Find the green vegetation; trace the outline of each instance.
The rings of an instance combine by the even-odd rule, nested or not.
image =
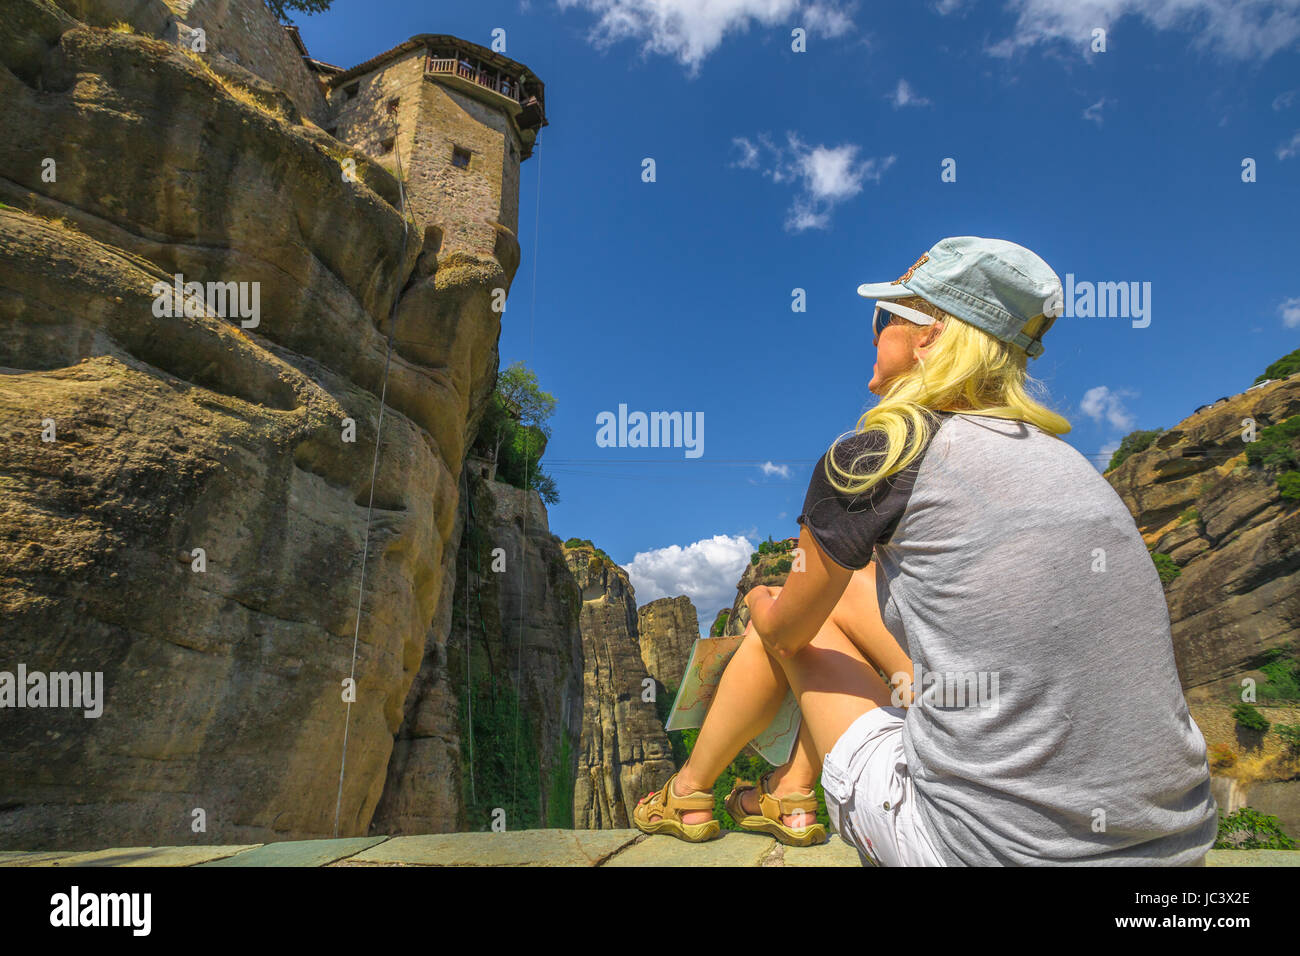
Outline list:
[[[1272,379],[1280,379],[1285,378],[1297,371],[1300,371],[1300,347],[1269,365],[1263,374],[1257,377],[1253,384]]]
[[[772,569],[772,573],[786,573],[790,571],[792,567],[792,562],[790,558],[786,557],[779,558]]]
[[[1199,519],[1199,512],[1195,507],[1191,507],[1182,512],[1179,517],[1179,524],[1181,525]]]
[[[1295,415],[1279,423],[1265,427],[1259,430],[1255,441],[1247,444],[1246,453],[1248,465],[1265,468],[1282,467],[1296,468],[1300,463],[1296,447],[1300,442],[1300,415]]]
[[[1290,754],[1295,755],[1300,754],[1300,725],[1275,724],[1272,729],[1282,740],[1286,746]]]
[[[512,831],[542,827],[540,755],[536,732],[529,717],[518,707],[513,689],[507,686],[498,688],[488,676],[473,683],[473,750],[472,779],[468,751],[462,733],[462,790],[467,826],[470,831],[490,831],[496,808],[504,809],[506,829]],[[463,699],[460,706],[461,727],[468,727],[470,722]],[[572,827],[571,795],[568,827]],[[553,792],[557,782],[553,779],[549,782]]]
[[[1181,574],[1181,568],[1166,554],[1151,551],[1151,556],[1159,575],[1162,585],[1167,585]]]
[[[710,637],[718,637],[723,635],[730,618],[730,611],[724,608],[718,615],[710,629]]]
[[[1115,469],[1132,454],[1145,450],[1164,432],[1160,428],[1152,430],[1139,430],[1131,433],[1122,439],[1119,447],[1113,454],[1106,471]]]
[[[482,418],[472,452],[496,461],[496,480],[521,488],[535,489],[546,504],[556,504],[560,499],[553,479],[541,470],[540,462],[552,433],[546,421],[555,411],[556,399],[540,389],[536,375],[518,361],[499,374],[497,385]]]
[[[1300,653],[1293,649],[1273,648],[1266,655],[1266,662],[1258,668],[1266,675],[1267,680],[1258,686],[1258,697],[1260,702],[1265,703],[1300,700]]]
[[[1285,834],[1277,817],[1263,814],[1249,807],[1244,807],[1226,817],[1220,810],[1217,837],[1213,849],[1271,849],[1290,850],[1298,848],[1296,843]]]
[[[1266,718],[1250,703],[1239,703],[1233,707],[1232,715],[1241,727],[1266,733],[1269,729],[1270,725]]]
[[[1300,471],[1291,470],[1278,475],[1277,486],[1283,499],[1290,500],[1300,500]]]
[[[552,769],[548,792],[546,828],[572,829],[574,825],[574,792],[575,786],[572,742],[567,731],[561,728],[561,744],[555,765]]]
[[[294,23],[287,13],[291,10],[305,13],[310,15],[328,10],[333,0],[265,0],[266,6],[280,22],[290,24]]]
[[[591,540],[573,537],[564,542],[565,548],[571,548],[584,547],[592,550],[596,558],[598,558],[611,565],[616,564],[603,549],[596,547]]]
[[[757,553],[753,553],[751,556],[751,565],[757,566],[761,556]]]

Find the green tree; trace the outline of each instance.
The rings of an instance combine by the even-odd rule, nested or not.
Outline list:
[[[1264,372],[1256,378],[1253,384],[1272,379],[1280,379],[1285,378],[1297,371],[1300,371],[1300,347],[1269,365]]]
[[[1146,449],[1162,434],[1163,429],[1145,430],[1137,430],[1122,438],[1119,448],[1114,452],[1106,471],[1116,469],[1128,456]]]
[[[1254,730],[1267,733],[1270,725],[1266,718],[1252,705],[1248,703],[1239,703],[1233,708],[1232,715],[1239,725],[1247,729]]]
[[[294,23],[287,12],[291,10],[301,12],[310,15],[326,11],[330,6],[333,0],[265,0],[266,6],[281,23]]]
[[[516,361],[498,375],[497,385],[480,422],[475,449],[497,461],[497,480],[519,487],[536,490],[546,504],[555,504],[560,500],[554,480],[541,469],[540,462],[552,432],[547,421],[556,409],[556,398],[540,389],[536,374]]]

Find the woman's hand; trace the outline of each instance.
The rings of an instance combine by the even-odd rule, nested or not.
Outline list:
[[[768,652],[775,656],[786,658],[791,655],[787,650],[771,641],[767,635],[770,633],[769,618],[771,607],[781,592],[781,586],[760,586],[753,587],[745,596],[744,601],[750,612],[750,620]]]

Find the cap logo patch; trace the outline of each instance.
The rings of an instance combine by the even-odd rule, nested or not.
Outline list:
[[[928,253],[921,256],[906,272],[903,276],[890,284],[901,284],[911,279],[915,271],[929,259]]]

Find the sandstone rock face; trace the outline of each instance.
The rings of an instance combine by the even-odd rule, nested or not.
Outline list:
[[[85,26],[44,0],[9,0],[0,29],[0,445],[0,613],[5,621],[2,670],[103,672],[106,702],[98,720],[69,709],[7,711],[0,741],[0,847],[280,840],[333,834],[346,725],[347,745],[338,834],[365,834],[385,786],[395,735],[451,738],[447,695],[429,658],[452,577],[461,462],[495,378],[500,315],[491,308],[492,289],[509,286],[513,271],[487,255],[422,256],[418,229],[406,239],[394,179],[365,157],[295,119],[295,113],[214,53],[203,62],[160,40]],[[159,316],[157,286],[181,272],[186,281],[246,283],[261,290],[259,323],[244,328],[239,316]],[[447,792],[411,801],[389,780],[393,819],[444,819],[451,811]],[[364,578],[361,569],[391,309],[398,298]],[[79,8],[159,11],[147,2],[100,6],[87,0]],[[357,160],[357,182],[340,176],[339,156]],[[356,703],[342,702],[342,681],[356,678]],[[55,159],[58,177],[47,183],[39,157]],[[206,568],[195,571],[195,549],[204,549]]]
[[[642,700],[647,675],[637,640],[637,617],[634,591],[624,570],[600,558],[589,546],[564,547],[564,557],[580,589],[582,601],[580,622],[584,660],[583,720],[574,797],[575,826],[581,830],[631,827],[631,813],[639,798],[659,788],[675,770],[669,741],[657,715],[655,703]]]
[[[683,673],[693,645],[699,636],[699,627],[695,609],[688,596],[680,596],[673,598],[661,598],[638,608],[638,631],[642,661],[648,673],[666,687],[675,689],[680,686]]]
[[[370,827],[374,834],[429,833],[488,829],[492,819],[482,809],[518,804],[517,777],[528,777],[517,764],[503,781],[477,771],[473,787],[461,776],[474,766],[469,756],[514,743],[508,730],[504,744],[484,737],[470,742],[460,710],[469,682],[479,686],[495,679],[499,694],[518,698],[520,712],[527,716],[527,739],[520,741],[520,764],[536,763],[538,819],[523,821],[531,827],[553,824],[573,825],[569,808],[582,723],[582,649],[578,619],[579,595],[559,542],[549,531],[546,511],[537,492],[479,478],[468,467],[463,474],[469,493],[463,496],[457,526],[466,528],[454,570],[450,569],[445,593],[453,596],[430,631],[423,664],[406,703],[407,718],[398,734],[384,795]],[[549,781],[563,781],[562,807],[551,806],[555,795]],[[473,804],[466,808],[462,796],[472,792]],[[517,830],[508,813],[506,827]]]
[[[1253,418],[1261,428],[1300,413],[1300,374],[1241,394],[1189,417],[1165,433],[1147,450],[1133,455],[1106,476],[1129,507],[1149,547],[1170,556],[1182,571],[1166,588],[1176,660],[1185,689],[1234,679],[1267,649],[1280,646],[1300,632],[1300,505],[1280,498],[1274,477],[1246,464],[1242,419]],[[1179,516],[1194,507],[1198,516],[1188,521]]]

